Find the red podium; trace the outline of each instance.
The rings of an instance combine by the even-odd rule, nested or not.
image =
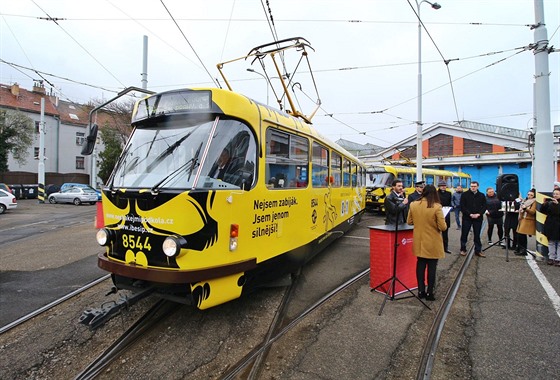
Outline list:
[[[412,252],[413,232],[413,227],[406,224],[402,224],[397,227],[393,225],[370,226],[370,289],[386,294],[391,297],[407,291],[407,289],[417,289],[416,270],[416,258]],[[395,261],[395,238],[397,238],[397,256]],[[392,286],[392,276],[398,277],[398,281],[394,281],[394,290]]]

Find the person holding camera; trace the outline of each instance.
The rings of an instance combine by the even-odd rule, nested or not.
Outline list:
[[[540,210],[543,214],[547,215],[545,220],[543,233],[548,238],[548,257],[547,264],[550,265],[560,266],[560,192],[560,188],[554,190],[552,194],[552,198],[546,198]]]
[[[527,235],[535,235],[536,231],[536,190],[532,189],[527,193],[527,197],[521,204],[519,212],[519,221],[517,229],[518,237],[518,246],[514,254],[525,257],[527,248]]]
[[[405,198],[404,189],[402,181],[398,179],[395,179],[392,184],[392,189],[391,193],[387,196],[384,203],[386,215],[386,220],[384,224],[389,225],[404,224],[406,220],[406,214],[407,206],[409,202],[407,198]]]

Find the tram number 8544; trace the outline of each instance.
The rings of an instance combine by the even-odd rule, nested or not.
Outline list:
[[[151,251],[151,245],[149,242],[149,236],[144,236],[144,242],[142,242],[142,236],[139,236],[123,234],[122,237],[122,245],[124,248]]]

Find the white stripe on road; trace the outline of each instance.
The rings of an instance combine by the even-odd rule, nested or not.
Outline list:
[[[553,287],[548,281],[538,266],[536,261],[528,254],[526,257],[527,262],[544,289],[548,296],[551,301],[554,308],[560,318],[560,297]]]

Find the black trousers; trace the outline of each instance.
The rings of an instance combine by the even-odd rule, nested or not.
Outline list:
[[[447,229],[446,230],[442,232],[442,237],[444,249],[446,252],[448,249],[448,240],[449,242],[448,236],[448,232],[451,224],[450,219],[450,214],[449,212],[445,218],[445,220],[447,227]]]
[[[527,235],[521,233],[517,233],[518,239],[518,245],[517,250],[523,252],[527,249],[528,242]]]
[[[462,224],[462,228],[460,241],[461,245],[461,251],[466,251],[467,238],[472,226],[473,232],[473,237],[475,250],[475,254],[482,252],[482,245],[480,237],[482,226],[482,216],[477,219],[472,219],[468,217],[463,216]]]
[[[487,231],[488,241],[492,240],[493,231],[495,226],[497,227],[498,239],[502,241],[503,235],[503,222],[502,218],[497,218],[487,217],[488,225]]]
[[[418,285],[418,292],[424,293],[433,294],[436,278],[436,270],[438,259],[431,259],[419,257],[418,256],[417,261],[416,273]],[[427,290],[426,291],[425,278],[426,270],[427,268],[428,278]]]

